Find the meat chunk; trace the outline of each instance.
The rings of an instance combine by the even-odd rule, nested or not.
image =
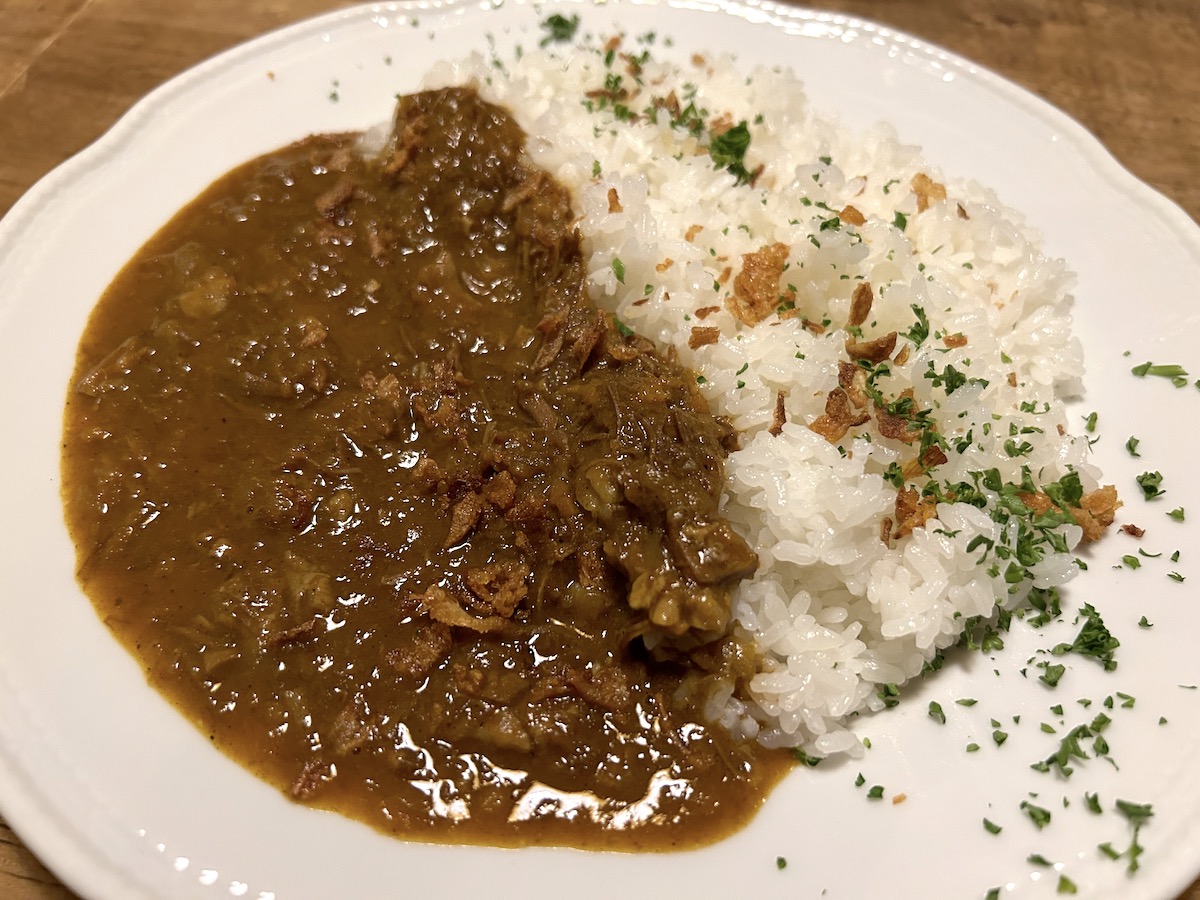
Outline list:
[[[343,176],[328,190],[317,198],[315,205],[318,212],[323,218],[333,220],[341,218],[350,202],[356,195],[358,189],[354,180]]]
[[[442,662],[449,652],[452,644],[451,633],[449,626],[441,622],[434,621],[427,624],[419,624],[411,631],[410,640],[389,650],[386,655],[387,664],[403,678],[420,681],[424,679],[430,671]]]
[[[528,594],[528,581],[532,572],[525,563],[518,561],[501,561],[468,570],[465,575],[465,580],[472,593],[489,607],[494,614],[504,617],[511,617],[519,604]]]
[[[448,548],[458,544],[469,536],[476,527],[484,510],[484,503],[479,494],[473,492],[467,494],[454,505],[451,512],[451,521],[448,533],[443,546]]]

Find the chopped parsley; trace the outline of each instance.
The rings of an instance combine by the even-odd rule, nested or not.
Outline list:
[[[1040,830],[1050,823],[1052,817],[1050,812],[1044,808],[1038,806],[1031,803],[1026,799],[1020,803],[1019,808],[1024,811],[1037,828]]]
[[[1145,472],[1135,478],[1142,491],[1145,499],[1149,500],[1154,499],[1166,493],[1161,488],[1163,476],[1158,472]]]
[[[744,166],[745,154],[749,146],[751,138],[747,122],[743,120],[733,127],[711,139],[707,150],[717,168],[721,166],[735,176],[737,184],[749,184],[753,176]]]
[[[571,41],[574,37],[580,23],[580,18],[576,13],[567,18],[559,14],[553,14],[539,24],[545,34],[539,43],[539,47],[544,47],[552,43],[562,43]]]
[[[804,749],[800,747],[792,748],[792,754],[794,758],[802,764],[809,767],[815,767],[822,761],[823,757],[809,755]]]
[[[1118,639],[1109,632],[1099,614],[1090,604],[1084,604],[1078,616],[1084,623],[1072,644],[1060,643],[1051,650],[1052,654],[1059,656],[1069,652],[1097,659],[1103,666],[1106,672],[1116,670],[1117,664],[1113,654],[1120,645]]]
[[[1041,662],[1037,666],[1043,669],[1043,674],[1039,675],[1039,680],[1051,687],[1056,687],[1065,672],[1065,666],[1060,664],[1051,664],[1047,662]]]
[[[1131,874],[1137,871],[1139,867],[1138,857],[1145,851],[1139,842],[1140,831],[1153,815],[1152,804],[1139,804],[1117,799],[1115,803],[1116,808],[1127,820],[1133,828],[1133,833],[1130,845],[1125,851],[1119,853],[1113,850],[1110,844],[1101,845],[1101,850],[1112,859],[1127,858],[1127,871]]]
[[[614,257],[611,264],[612,270],[618,282],[624,285],[624,282],[626,271],[623,261],[618,257]]]
[[[977,378],[970,378],[951,365],[947,365],[941,373],[936,372],[934,361],[930,360],[928,364],[928,369],[924,376],[932,382],[935,387],[944,387],[945,393],[949,396],[957,389],[967,384],[978,384],[985,388],[988,384],[988,380]],[[1031,445],[1026,444],[1029,449],[1033,449]]]
[[[1091,749],[1097,757],[1107,756],[1108,746],[1101,735],[1111,720],[1102,713],[1094,718],[1091,723],[1078,726],[1070,730],[1066,736],[1062,738],[1056,751],[1045,759],[1034,764],[1030,767],[1039,772],[1048,772],[1053,771],[1065,778],[1073,773],[1072,760],[1086,760],[1091,758],[1084,746],[1084,741],[1091,741]],[[1088,799],[1089,807],[1093,801]]]
[[[899,686],[893,683],[889,683],[881,686],[877,691],[877,695],[882,701],[885,707],[890,708],[896,706],[899,702],[899,697],[900,693]]]

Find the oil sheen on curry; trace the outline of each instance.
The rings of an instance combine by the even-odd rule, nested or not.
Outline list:
[[[633,850],[691,847],[714,841],[744,824],[788,765],[785,757],[739,741],[704,720],[704,702],[723,684],[741,685],[755,671],[752,650],[729,633],[731,589],[755,571],[756,556],[717,511],[731,429],[708,412],[689,372],[588,302],[583,259],[567,191],[523,156],[524,135],[507,114],[463,88],[401,98],[389,142],[377,156],[362,153],[359,135],[319,135],[248,163],[216,182],[147,244],[103,296],[82,340],[65,422],[64,491],[81,582],[106,623],[143,665],[150,680],[229,755],[302,803],[334,809],[407,839],[504,845],[552,844]]]

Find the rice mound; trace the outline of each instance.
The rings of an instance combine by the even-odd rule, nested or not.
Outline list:
[[[1070,331],[1070,274],[1062,260],[1048,258],[1020,215],[976,183],[946,178],[884,124],[858,133],[811,109],[799,80],[787,70],[739,68],[731,58],[659,61],[642,46],[634,62],[610,48],[534,51],[505,63],[479,55],[435,69],[426,86],[475,83],[483,96],[510,109],[529,135],[529,155],[572,189],[589,258],[589,289],[594,299],[634,330],[673,348],[694,371],[714,412],[728,417],[741,433],[741,447],[728,458],[725,513],[760,555],[760,570],[735,596],[736,622],[765,652],[748,697],[714,696],[709,711],[729,728],[773,746],[800,746],[819,756],[862,749],[847,720],[885,705],[887,690],[919,675],[941,650],[959,641],[966,622],[1021,605],[1030,591],[1060,586],[1077,572],[1073,554],[1082,529],[1068,522],[1053,529],[1062,539],[1016,581],[980,547],[1016,547],[1019,529],[994,517],[995,491],[986,506],[939,501],[935,517],[899,538],[881,539],[881,522],[896,516],[897,485],[886,476],[915,457],[913,444],[883,435],[871,420],[834,442],[807,426],[823,415],[844,363],[853,291],[866,281],[875,295],[861,339],[900,333],[881,387],[890,399],[910,394],[951,448],[936,470],[908,479],[911,487],[979,481],[979,473],[995,468],[1004,482],[1048,484],[1076,471],[1086,491],[1097,487],[1086,440],[1069,436],[1061,400],[1080,391],[1082,350]],[[782,243],[787,265],[777,276],[778,308],[754,325],[740,319],[727,303],[754,254]],[[747,185],[704,150],[704,139],[744,121],[751,137],[743,168],[757,176]],[[689,104],[706,125],[699,134],[680,125]],[[950,390],[942,378],[950,366],[967,379]],[[781,391],[786,422],[775,419]]]

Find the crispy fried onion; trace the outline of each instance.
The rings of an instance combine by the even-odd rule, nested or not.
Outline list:
[[[789,252],[789,246],[781,241],[742,255],[742,269],[734,280],[734,291],[726,300],[726,306],[733,315],[745,325],[754,326],[774,313],[779,305],[779,284]]]
[[[860,326],[868,319],[874,300],[873,290],[869,282],[863,281],[858,284],[853,292],[848,320],[848,326]]]
[[[1114,486],[1106,485],[1082,495],[1079,507],[1070,507],[1068,511],[1083,530],[1083,540],[1091,542],[1099,540],[1114,520],[1116,511],[1123,505]],[[1037,515],[1043,514],[1057,506],[1047,494],[1040,492],[1020,492],[1017,497]]]
[[[922,497],[916,489],[903,487],[897,491],[894,513],[895,530],[890,528],[892,522],[887,519],[883,520],[889,525],[890,535],[885,535],[881,527],[881,538],[888,544],[890,539],[900,539],[910,534],[917,528],[923,527],[927,521],[936,516],[936,501],[929,497]]]
[[[865,424],[870,420],[870,413],[866,408],[870,400],[866,392],[866,373],[854,363],[839,363],[839,385],[827,395],[824,414],[815,419],[808,427],[831,443],[836,443],[843,438],[850,428]]]
[[[844,437],[850,428],[866,424],[871,419],[872,401],[868,393],[866,372],[854,362],[841,362],[839,366],[839,384],[827,396],[824,414],[813,420],[808,427],[835,444]],[[909,417],[891,412],[884,407],[874,403],[873,410],[879,432],[884,437],[911,444],[920,440],[923,432],[930,426],[920,426]],[[914,460],[908,466],[917,466],[911,470],[923,472],[947,460],[936,447],[926,448],[920,460]],[[911,389],[903,391],[899,399],[912,398],[913,394]]]
[[[845,361],[839,363],[838,384],[827,396],[824,414],[813,420],[808,427],[831,443],[837,443],[854,427],[866,424],[874,415],[880,435],[909,444],[917,443],[931,426],[917,424],[911,417],[898,414],[873,401],[867,390],[867,372],[855,362]],[[894,515],[883,519],[880,526],[880,539],[885,543],[904,537],[936,515],[936,499],[922,498],[916,489],[902,487],[898,490]],[[905,482],[926,474],[932,469],[948,461],[944,451],[935,444],[930,444],[902,466],[901,472]],[[870,310],[867,304],[859,302],[859,313],[853,312],[855,302],[852,299],[852,317]],[[898,399],[913,399],[912,389],[903,392]],[[893,347],[896,335],[891,336]]]
[[[925,211],[934,203],[944,201],[948,195],[945,186],[935,181],[923,173],[918,173],[911,179],[911,186],[917,198],[917,209],[918,213]]]

